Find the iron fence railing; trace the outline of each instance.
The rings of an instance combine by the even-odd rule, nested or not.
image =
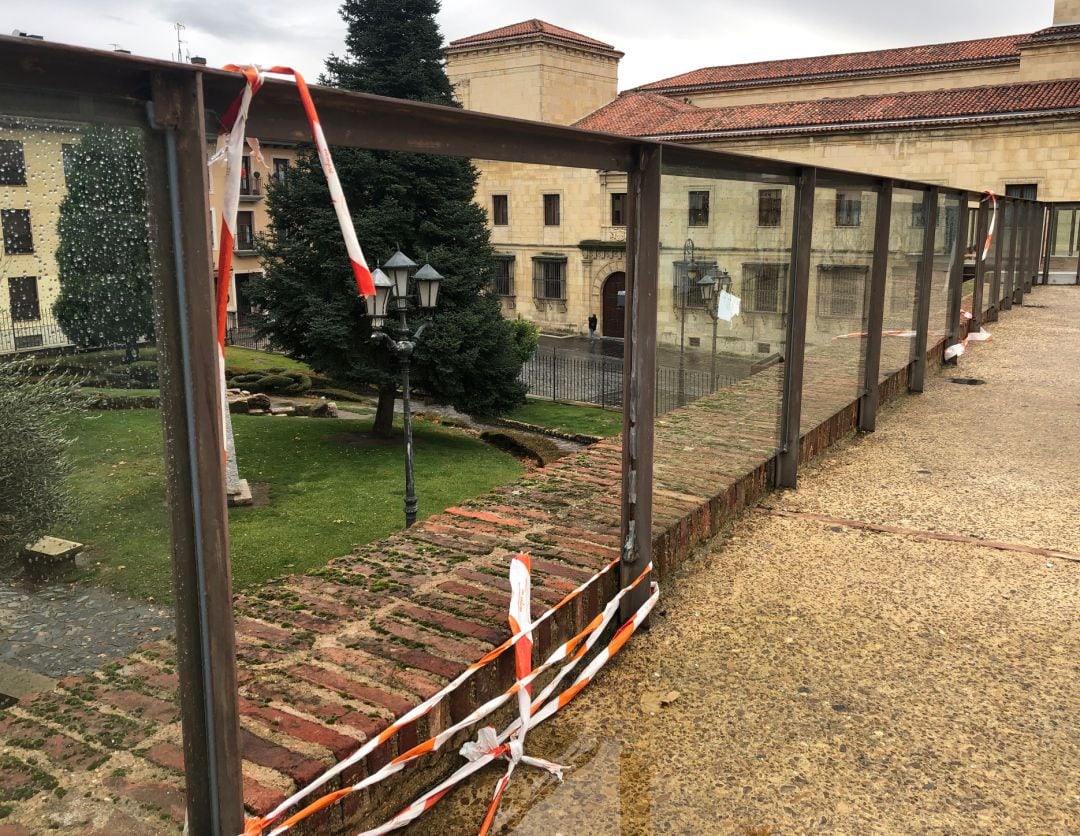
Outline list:
[[[531,395],[555,401],[569,401],[590,404],[609,409],[623,409],[623,378],[624,366],[622,358],[605,356],[584,356],[575,352],[561,352],[555,349],[540,347],[522,367],[520,378],[526,385]],[[709,370],[659,366],[656,371],[656,414],[660,415],[692,402],[717,390],[734,384],[738,378],[730,375],[713,375]]]
[[[0,355],[27,352],[36,350],[67,347],[72,344],[59,323],[51,313],[44,312],[35,319],[17,320],[12,317],[10,311],[0,311]]]

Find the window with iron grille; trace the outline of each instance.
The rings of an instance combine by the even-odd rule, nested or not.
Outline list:
[[[544,222],[544,226],[559,226],[561,221],[560,212],[560,194],[543,194]]]
[[[237,214],[237,221],[235,249],[239,251],[252,251],[255,249],[254,238],[254,229],[253,212],[249,211],[239,211]]]
[[[840,227],[857,227],[861,225],[861,191],[847,191],[837,190],[836,195],[835,226]]]
[[[892,268],[889,283],[889,308],[890,314],[902,314],[908,312],[913,312],[916,304],[917,266],[899,266]]]
[[[690,191],[688,198],[688,225],[691,227],[701,227],[708,226],[709,220],[710,192],[706,191]]]
[[[784,263],[744,263],[743,267],[742,304],[749,311],[764,313],[783,313],[787,277],[789,265]]]
[[[511,297],[515,296],[514,283],[514,277],[515,257],[511,255],[496,254],[495,256],[492,280],[492,288],[497,295]]]
[[[869,267],[861,265],[820,265],[818,275],[817,316],[853,319],[861,319],[862,315],[867,276]]]
[[[758,226],[763,227],[777,227],[781,225],[782,209],[782,189],[760,189],[759,194],[759,211]]]
[[[566,300],[566,271],[567,261],[565,257],[533,257],[534,299]]]
[[[917,200],[911,204],[911,226],[914,228],[925,228],[926,223],[925,206],[923,201]]]
[[[673,304],[676,310],[691,309],[705,309],[706,305],[699,286],[697,282],[711,270],[716,271],[718,266],[716,261],[699,261],[689,262],[680,260],[673,262]]]
[[[508,225],[508,195],[502,194],[492,195],[492,224],[496,226],[504,226]]]
[[[16,322],[27,321],[35,321],[40,319],[40,312],[37,281],[37,276],[25,276],[21,277],[10,277],[9,282],[9,308],[12,321]]]
[[[29,210],[23,209],[5,209],[0,212],[0,222],[2,229],[4,248],[4,252],[9,255],[34,253],[34,249]]]
[[[626,226],[626,193],[611,193],[611,226]]]
[[[23,142],[15,140],[0,140],[0,185],[26,185],[26,171]]]

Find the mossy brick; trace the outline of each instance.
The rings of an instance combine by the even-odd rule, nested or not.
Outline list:
[[[473,621],[426,607],[406,604],[397,608],[396,613],[420,623],[444,632],[455,633],[467,636],[495,645],[501,642],[505,637],[505,631],[477,621]]]
[[[256,719],[273,731],[308,743],[312,743],[327,749],[338,762],[361,746],[362,741],[344,734],[323,724],[305,719],[289,712],[269,707],[263,707],[248,699],[240,698],[239,703],[239,710],[244,717]]]
[[[130,690],[104,690],[99,693],[99,699],[126,713],[138,718],[152,721],[160,724],[178,722],[180,718],[178,705],[172,702],[168,702]]]
[[[394,717],[406,712],[412,708],[411,700],[390,690],[366,684],[341,673],[312,665],[306,664],[291,667],[286,671],[289,677],[312,683],[387,711]]]
[[[431,673],[449,680],[459,675],[468,666],[463,663],[439,657],[421,650],[404,647],[388,641],[382,641],[372,638],[358,639],[357,646],[375,655],[382,656],[408,666]]]
[[[258,736],[242,726],[240,732],[240,747],[241,755],[244,759],[276,771],[290,778],[299,787],[305,786],[319,776],[327,768],[328,764],[310,757]]]
[[[320,660],[378,681],[420,703],[442,689],[442,682],[432,676],[416,670],[402,667],[391,661],[352,647],[329,647],[320,648]]]

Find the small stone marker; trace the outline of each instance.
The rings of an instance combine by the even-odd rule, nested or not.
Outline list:
[[[238,492],[227,494],[227,504],[229,507],[248,506],[253,504],[253,496],[247,479],[241,479],[238,483]]]
[[[50,536],[46,536],[25,548],[23,556],[29,567],[39,570],[49,570],[73,567],[75,563],[75,558],[84,548],[83,544]]]

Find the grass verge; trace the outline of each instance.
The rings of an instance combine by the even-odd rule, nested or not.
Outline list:
[[[253,486],[268,485],[269,502],[259,507],[230,509],[230,532],[234,589],[243,589],[284,573],[309,570],[362,545],[403,527],[404,464],[401,436],[386,441],[369,436],[370,422],[327,419],[287,419],[233,415],[240,472]],[[87,579],[133,597],[163,601],[172,599],[160,413],[156,409],[85,413],[72,419],[74,473],[70,478],[76,519],[55,529],[54,534],[88,544],[92,563]],[[414,424],[415,471],[422,518],[517,478],[523,469],[511,456],[459,432],[418,421]]]
[[[527,404],[504,416],[513,420],[570,433],[600,437],[608,437],[616,435],[622,430],[622,412],[605,410],[595,407],[580,406],[549,401],[531,400]]]

